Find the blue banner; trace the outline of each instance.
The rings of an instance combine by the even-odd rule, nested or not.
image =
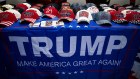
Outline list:
[[[128,79],[128,76],[133,64],[134,59],[140,46],[140,40],[139,42],[140,36],[140,29],[136,28],[120,28],[116,27],[112,28],[97,27],[95,28],[94,26],[90,28],[83,28],[85,29],[79,28],[43,28],[7,28],[1,29],[0,36],[0,49],[1,47],[0,54],[0,68],[1,66],[0,73],[1,79],[57,79]],[[70,25],[73,26],[75,25]]]

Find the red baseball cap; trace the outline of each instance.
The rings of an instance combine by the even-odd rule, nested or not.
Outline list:
[[[132,13],[128,14],[127,18],[129,18],[129,22],[135,24],[140,24],[140,13],[138,12],[130,12]]]
[[[51,6],[50,6],[44,9],[44,16],[46,16],[50,18],[58,17],[59,16],[59,12],[58,11],[55,7]]]
[[[7,27],[12,25],[12,24],[18,20],[14,14],[10,12],[4,12],[0,13],[0,25],[5,26]]]
[[[128,17],[131,15],[128,15],[132,12],[135,12],[132,10],[124,10],[120,12],[123,13],[126,20],[128,21],[132,20]]]
[[[72,9],[62,9],[60,12],[59,20],[60,19],[61,20],[65,20],[72,21],[75,17],[75,15]]]
[[[112,21],[116,22],[117,23],[128,23],[124,16],[124,14],[118,11],[110,11]]]
[[[39,20],[39,16],[35,10],[31,9],[27,10],[21,14],[21,22],[25,21],[30,23],[34,23],[38,18]]]
[[[22,3],[20,3],[16,5],[16,8],[19,8],[24,10],[24,11],[28,9],[28,6]]]

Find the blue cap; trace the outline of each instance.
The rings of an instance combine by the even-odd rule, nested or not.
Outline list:
[[[102,25],[111,25],[111,15],[107,12],[100,11],[100,12],[94,15],[95,16],[95,20],[97,24]]]

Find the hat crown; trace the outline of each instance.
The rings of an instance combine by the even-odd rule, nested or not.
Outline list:
[[[6,10],[6,12],[8,12],[13,13],[16,17],[18,19],[22,18],[21,17],[21,15],[17,10],[13,9],[9,9],[11,10]]]
[[[96,14],[95,15],[95,19],[96,21],[101,20],[109,20],[110,22],[111,18],[111,17],[109,13],[108,12],[104,12],[102,11]]]

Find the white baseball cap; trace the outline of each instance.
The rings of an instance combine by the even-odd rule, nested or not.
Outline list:
[[[6,4],[2,6],[2,8],[11,9],[15,7],[9,4]]]
[[[76,15],[77,23],[84,22],[90,23],[91,20],[93,20],[91,13],[87,10],[82,10],[78,11]]]
[[[99,10],[96,6],[92,6],[87,9],[91,14],[94,21],[95,18],[95,13],[96,15],[99,11]]]
[[[99,10],[96,6],[92,6],[88,8],[87,11],[89,11],[92,15],[94,13],[98,13],[99,11]]]
[[[10,9],[5,11],[8,12],[13,13],[16,17],[18,19],[22,18],[21,17],[21,15],[17,10],[13,9]]]

